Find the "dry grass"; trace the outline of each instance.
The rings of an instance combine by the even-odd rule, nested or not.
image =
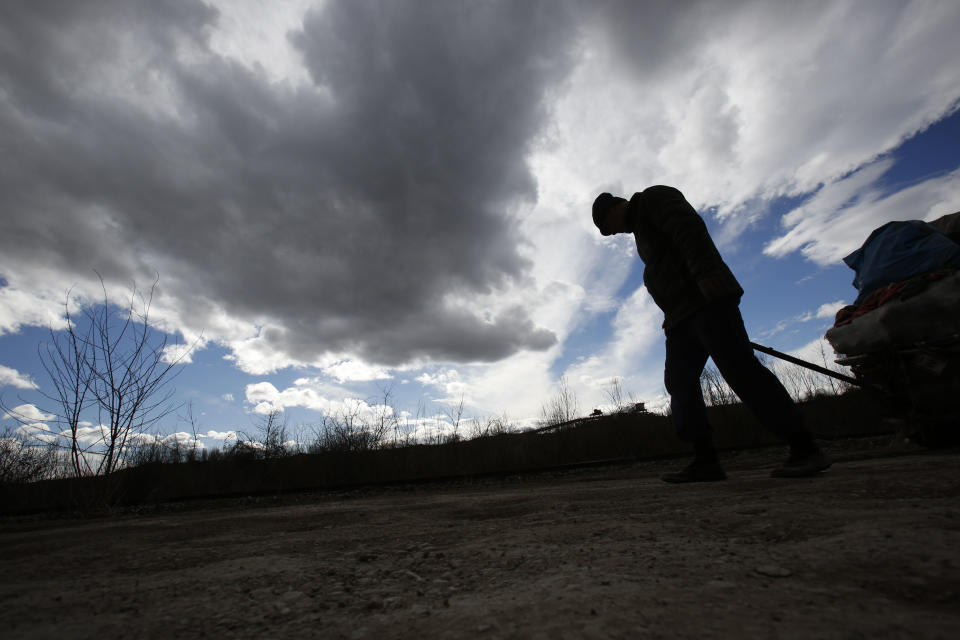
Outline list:
[[[275,493],[502,474],[619,460],[632,460],[685,455],[689,447],[676,438],[669,417],[646,413],[628,413],[583,420],[570,426],[549,432],[502,432],[439,443],[385,446],[354,450],[348,449],[267,456],[260,450],[240,448],[192,461],[185,457],[149,460],[106,477],[57,479],[0,487],[0,513],[58,510],[89,511],[121,505],[134,505],[217,496],[261,495]],[[839,396],[816,397],[800,404],[809,424],[819,437],[828,439],[881,433],[884,428],[875,401],[856,391]],[[777,439],[762,429],[743,404],[710,408],[720,449],[739,449],[772,444]]]

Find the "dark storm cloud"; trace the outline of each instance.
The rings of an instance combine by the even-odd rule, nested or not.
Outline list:
[[[639,2],[632,0],[598,0],[592,4],[590,13],[615,49],[625,65],[641,76],[665,74],[681,69],[690,63],[690,57],[696,50],[695,41],[702,36],[703,21],[705,10],[713,6],[719,11],[739,3],[731,2],[712,3],[707,0],[685,0],[679,3],[674,0],[646,0]],[[689,46],[683,47],[677,44],[689,41]]]
[[[199,3],[154,2],[14,3],[5,5],[0,23],[0,135],[0,203],[3,213],[0,271],[19,275],[40,268],[83,275],[98,267],[109,278],[148,277],[155,269],[192,330],[204,328],[212,301],[237,317],[277,327],[263,337],[271,346],[302,362],[328,351],[350,351],[379,363],[398,364],[414,358],[489,362],[523,349],[545,349],[555,342],[554,334],[535,326],[519,306],[493,315],[448,304],[451,294],[461,299],[494,292],[526,275],[516,226],[504,212],[536,197],[536,185],[524,158],[545,119],[544,94],[564,78],[574,37],[572,16],[556,2],[331,2],[305,16],[302,30],[290,35],[319,90],[272,84],[265,75],[211,53],[207,40],[217,13]]]

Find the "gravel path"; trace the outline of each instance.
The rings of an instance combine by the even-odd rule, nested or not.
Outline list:
[[[892,448],[888,443],[853,441],[828,446],[838,463],[819,478],[799,480],[772,479],[767,476],[782,450],[759,450],[726,455],[729,481],[702,485],[666,485],[657,475],[683,462],[667,461],[459,483],[189,504],[87,520],[19,519],[0,522],[0,629],[4,638],[234,637],[411,638],[719,638],[742,637],[815,638],[955,638],[960,623],[960,454]]]

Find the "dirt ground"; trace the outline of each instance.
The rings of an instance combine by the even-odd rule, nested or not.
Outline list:
[[[677,460],[460,482],[175,505],[93,519],[21,518],[0,522],[0,636],[7,638],[225,637],[418,638],[957,638],[960,621],[960,452],[925,452],[887,439],[828,444],[837,462],[830,471],[815,479],[787,480],[767,477],[782,450],[758,450],[725,455],[730,480],[706,485],[666,485],[657,475],[684,462]]]

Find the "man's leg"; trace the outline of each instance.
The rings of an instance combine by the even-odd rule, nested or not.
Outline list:
[[[738,396],[754,413],[765,428],[787,439],[794,433],[807,433],[802,416],[786,390],[774,374],[758,361],[750,344],[738,306],[732,302],[713,304],[693,319],[696,331],[723,377]]]
[[[679,472],[665,474],[662,479],[668,482],[687,482],[720,480],[726,477],[718,460],[712,437],[712,428],[708,420],[700,383],[700,377],[708,356],[706,349],[701,343],[692,324],[686,321],[666,331],[666,349],[664,383],[671,398],[672,417],[679,438],[694,445],[695,461]]]
[[[809,467],[820,467],[807,473],[807,467],[798,469],[801,475],[809,475],[829,466],[829,462],[821,453],[794,402],[776,376],[758,361],[750,344],[738,306],[734,302],[713,304],[694,318],[693,326],[724,378],[738,396],[754,413],[766,429],[781,436],[791,447],[790,463],[801,459],[807,462]]]
[[[708,352],[701,344],[690,323],[682,323],[666,332],[664,381],[666,389],[671,398],[672,417],[679,437],[686,442],[694,443],[700,437],[711,437],[712,429],[708,420],[700,383],[700,377],[708,357]]]

